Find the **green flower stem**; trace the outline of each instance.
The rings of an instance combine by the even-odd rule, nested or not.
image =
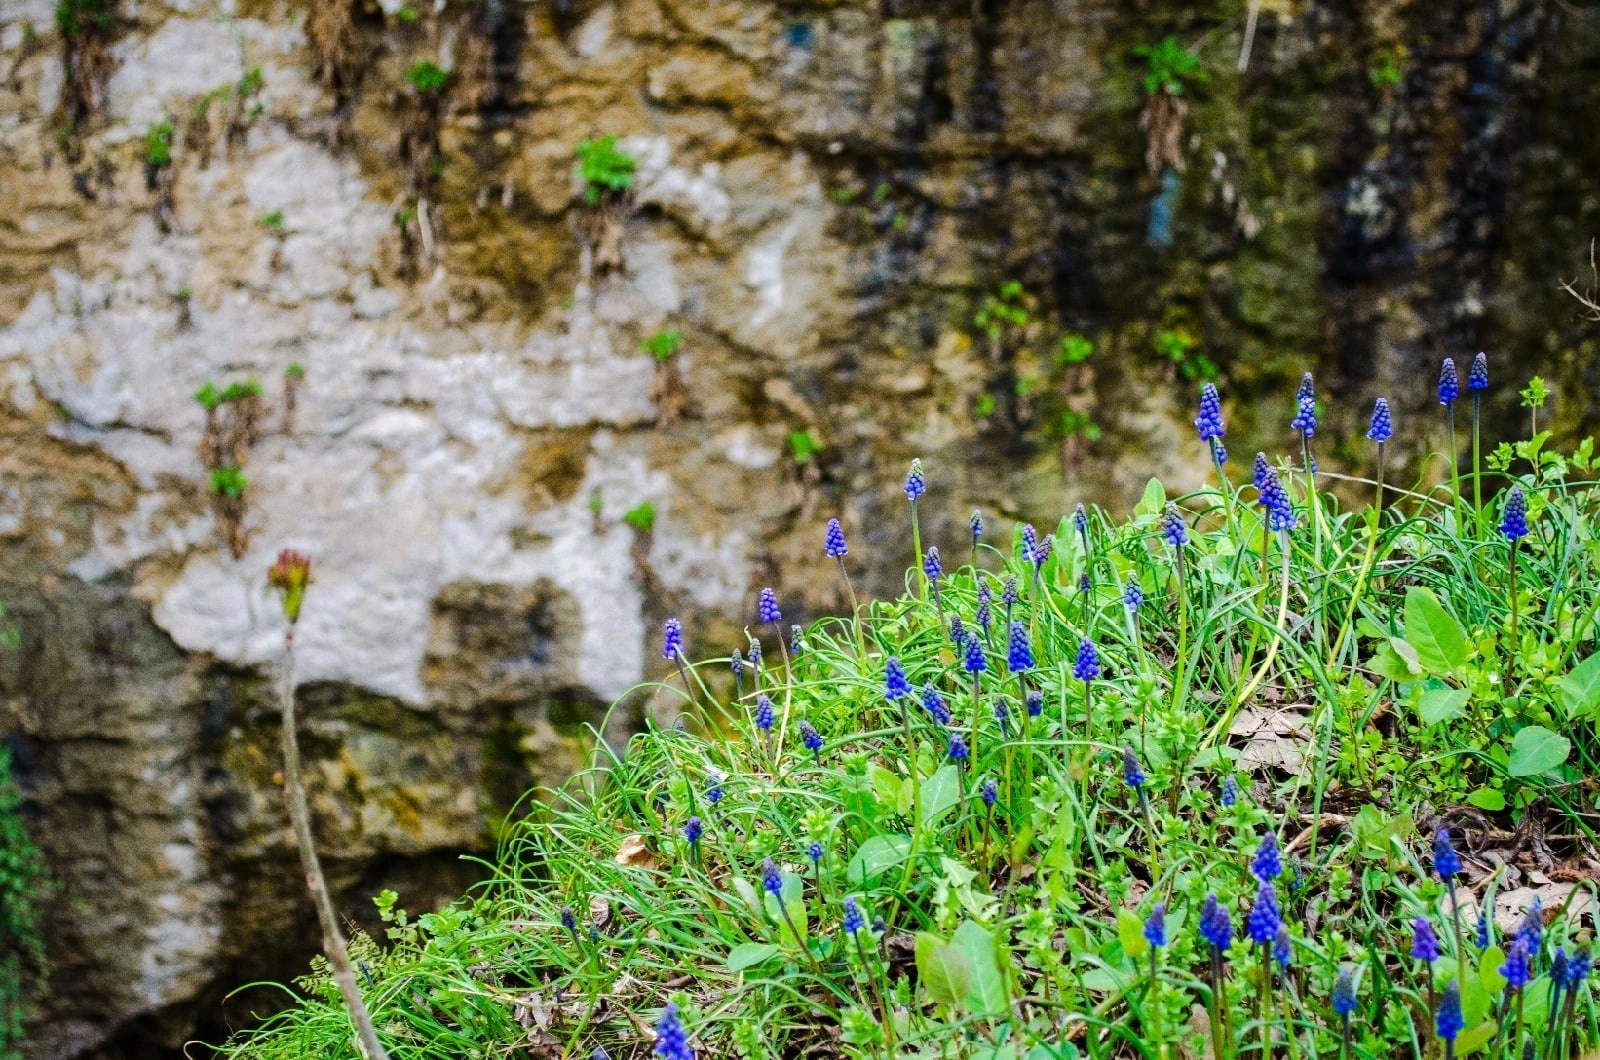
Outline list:
[[[1480,437],[1481,411],[1481,391],[1474,391],[1472,395],[1473,410],[1472,415],[1472,434],[1474,505],[1474,524],[1481,520],[1482,505],[1481,486]]]
[[[1510,628],[1509,643],[1505,653],[1504,694],[1508,696],[1512,693],[1513,670],[1519,649],[1518,632],[1517,564],[1519,539],[1513,539],[1510,544],[1509,567],[1509,588]]]
[[[1452,489],[1452,509],[1456,514],[1458,528],[1460,521],[1460,500],[1459,463],[1456,438],[1454,415],[1454,402],[1446,403],[1447,428]]]
[[[914,496],[910,501],[912,530],[914,554],[914,567],[916,568],[920,586],[919,597],[925,599],[928,589],[928,580],[925,572],[922,568],[922,552],[918,514],[918,507],[917,500]]]
[[[854,628],[858,658],[864,670],[866,665],[865,622],[842,555],[836,558],[842,578],[846,587],[851,607],[851,623]]]
[[[359,990],[349,959],[347,945],[336,915],[315,848],[308,806],[302,778],[300,754],[296,731],[296,701],[293,678],[294,625],[285,631],[284,654],[279,683],[285,782],[285,800],[306,880],[319,919],[324,951],[367,1060],[388,1060],[388,1055],[378,1039],[373,1021]]]

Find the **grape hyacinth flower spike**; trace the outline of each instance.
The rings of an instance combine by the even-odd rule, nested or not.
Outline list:
[[[657,1040],[653,1050],[654,1055],[662,1060],[695,1060],[695,1053],[688,1043],[687,1036],[680,1020],[678,1006],[674,1003],[670,1003],[665,1006],[656,1027]]]
[[[1251,872],[1260,882],[1270,882],[1282,874],[1283,868],[1277,835],[1269,830],[1263,838],[1251,866]]]
[[[730,666],[736,682],[736,698],[742,698],[743,693],[742,686],[744,669],[745,669],[743,656],[739,649],[735,647],[730,658]]]
[[[682,628],[680,620],[674,616],[667,619],[664,625],[662,657],[674,663],[678,670],[691,705],[695,704],[694,689],[687,671],[683,647]]]
[[[1232,808],[1237,805],[1239,793],[1238,783],[1234,775],[1228,774],[1223,780],[1220,790],[1220,803],[1223,808]]]
[[[799,730],[804,746],[813,753],[815,763],[820,766],[820,755],[824,742],[820,734],[808,721],[802,720],[799,724]]]
[[[1506,655],[1506,688],[1510,688],[1511,670],[1518,648],[1517,558],[1521,539],[1529,534],[1526,497],[1520,486],[1512,486],[1508,493],[1499,530],[1510,544],[1508,571],[1509,575],[1510,649]]]
[[[1210,1022],[1212,1034],[1212,1056],[1219,1057],[1230,1055],[1224,1046],[1224,1028],[1222,1023],[1220,998],[1223,994],[1223,982],[1225,974],[1224,956],[1231,945],[1233,929],[1228,908],[1220,904],[1214,892],[1207,895],[1198,918],[1198,932],[1208,945],[1208,974],[1210,989]]]
[[[942,574],[942,562],[937,547],[930,546],[923,557],[922,566],[923,572],[927,582],[931,587],[942,627],[945,623],[940,586],[940,578]]]
[[[1436,830],[1432,855],[1433,868],[1445,884],[1451,908],[1453,936],[1458,957],[1458,976],[1465,982],[1466,964],[1460,921],[1460,910],[1454,878],[1462,872],[1462,864],[1446,828]]]
[[[761,881],[763,889],[774,898],[782,919],[789,928],[795,940],[806,952],[819,972],[820,967],[814,954],[805,946],[804,937],[796,926],[788,908],[790,904],[783,899],[784,875],[774,860],[768,856],[763,862],[761,873]]]
[[[1035,664],[1026,627],[1020,622],[1013,622],[1009,630],[1007,663],[1011,672],[1019,675],[1033,668]]]
[[[1213,463],[1225,489],[1227,485],[1223,479],[1223,465],[1227,457],[1222,442],[1225,432],[1219,396],[1214,384],[1208,382],[1202,385],[1198,414],[1194,422],[1200,439],[1208,445]]]
[[[1480,444],[1481,406],[1483,393],[1488,389],[1489,383],[1488,361],[1485,352],[1479,352],[1473,359],[1468,373],[1467,388],[1472,400],[1472,435],[1474,506],[1474,516],[1482,512]]]
[[[914,555],[920,564],[922,553],[918,515],[918,499],[926,492],[926,484],[920,459],[913,459],[904,486],[904,491],[910,505]],[[923,586],[924,593],[927,587],[924,581]]]
[[[922,703],[925,710],[933,721],[940,726],[948,726],[952,719],[952,713],[938,692],[931,683],[925,683],[922,696]]]
[[[1003,578],[1001,600],[1005,609],[1004,620],[1007,629],[1012,621],[1012,614],[1015,606],[1019,600],[1018,585],[1015,575],[1008,574]]]
[[[755,720],[757,728],[761,731],[769,756],[771,752],[771,732],[776,720],[774,704],[763,692],[757,696]]]
[[[1086,744],[1092,745],[1093,738],[1092,691],[1092,683],[1101,673],[1098,653],[1093,641],[1086,637],[1081,640],[1078,648],[1073,669],[1073,676],[1084,685],[1085,721],[1085,738]]]
[[[984,528],[984,522],[981,510],[974,509],[969,519],[969,527],[971,538],[971,563],[976,571],[978,559],[977,554],[980,541]]]
[[[1444,1055],[1447,1060],[1453,1060],[1455,1040],[1466,1026],[1462,1009],[1459,980],[1452,979],[1444,985],[1435,1022],[1435,1032],[1440,1041],[1444,1043]]]
[[[1460,392],[1460,383],[1454,359],[1447,357],[1442,361],[1438,383],[1438,398],[1446,413],[1448,446],[1448,461],[1451,473],[1452,491],[1452,506],[1459,516],[1460,486],[1455,427],[1454,406]]]
[[[992,635],[991,631],[993,622],[992,599],[992,593],[987,581],[980,581],[978,585],[975,615],[975,620],[992,647]]]
[[[1377,443],[1377,488],[1375,508],[1381,510],[1384,498],[1385,454],[1385,443],[1392,437],[1393,431],[1391,414],[1388,401],[1381,397],[1376,400],[1367,435],[1369,439]]]
[[[1144,601],[1144,595],[1136,574],[1130,573],[1124,588],[1123,597],[1124,605],[1131,614],[1136,615]]]
[[[859,618],[859,606],[845,561],[849,551],[840,520],[835,517],[828,520],[825,537],[824,548],[825,554],[836,561],[851,604],[851,615],[857,628],[858,658],[865,659],[865,649],[864,636]]]
[[[1076,505],[1073,517],[1073,523],[1080,536],[1081,541],[1086,559],[1086,565],[1089,561],[1090,549],[1088,530],[1089,524],[1085,506],[1081,502]]]
[[[1357,1007],[1355,978],[1351,968],[1341,967],[1332,990],[1331,1005],[1341,1024],[1341,1055],[1348,1054],[1351,1019]]]

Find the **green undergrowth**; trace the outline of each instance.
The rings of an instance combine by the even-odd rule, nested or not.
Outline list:
[[[682,713],[595,762],[508,831],[485,882],[451,908],[411,920],[383,896],[389,939],[353,942],[367,1002],[395,1058],[682,1056],[657,1048],[657,1023],[674,1003],[696,1057],[1050,1058],[1572,1056],[1597,1039],[1596,1007],[1575,963],[1593,936],[1595,717],[1600,708],[1592,446],[1556,458],[1540,438],[1488,454],[1484,479],[1387,490],[1382,508],[1345,509],[1300,459],[1273,467],[1293,516],[1267,526],[1258,486],[1233,483],[1170,499],[1154,480],[1132,514],[1063,517],[1045,548],[976,531],[911,569],[905,594],[800,630],[764,620],[760,665],[685,651],[658,688]],[[224,1056],[281,1060],[356,1056],[339,996],[321,962],[296,987],[299,1004],[220,1048]],[[1504,511],[1513,484],[1527,497],[1527,536]],[[921,558],[914,499],[906,523],[904,558]],[[1440,830],[1464,862],[1458,874],[1434,857]],[[816,577],[838,577],[854,559],[820,557]],[[1374,490],[1374,481],[1343,479],[1344,495]],[[1218,902],[1231,938],[1202,909]]]

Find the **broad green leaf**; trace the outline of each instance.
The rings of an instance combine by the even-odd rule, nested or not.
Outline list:
[[[1368,665],[1373,672],[1398,684],[1416,680],[1420,675],[1420,670],[1414,668],[1400,655],[1395,651],[1392,645],[1387,645],[1370,659]]]
[[[1117,922],[1118,935],[1124,951],[1128,957],[1137,960],[1149,949],[1149,943],[1143,933],[1144,922],[1136,913],[1124,907],[1118,911]]]
[[[1085,989],[1095,993],[1115,992],[1125,989],[1136,976],[1132,973],[1120,973],[1109,967],[1100,966],[1090,968],[1081,975],[1082,984]]]
[[[1486,994],[1492,997],[1497,996],[1508,982],[1498,969],[1505,963],[1506,956],[1502,948],[1494,944],[1481,954],[1479,965],[1479,981]]]
[[[1466,689],[1442,688],[1434,688],[1423,692],[1418,704],[1418,714],[1423,725],[1430,727],[1452,719],[1464,713],[1470,697],[1470,691]]]
[[[951,1008],[961,1004],[967,995],[971,979],[971,969],[963,952],[932,933],[923,932],[916,935],[915,956],[919,977],[931,1000]]]
[[[781,894],[784,907],[780,909],[777,898],[769,893],[763,895],[765,912],[777,929],[777,938],[786,945],[795,943],[795,931],[799,933],[801,944],[809,936],[809,930],[804,895],[804,880],[796,874],[784,872],[782,876]],[[788,920],[783,916],[787,910]]]
[[[1006,1009],[1006,995],[1000,958],[991,933],[974,920],[963,920],[949,945],[963,953],[971,975],[964,1001],[967,1008],[976,1014],[1003,1013]]]
[[[1500,790],[1486,787],[1480,787],[1467,795],[1466,800],[1470,805],[1489,812],[1497,812],[1503,810],[1506,805],[1504,794]]]
[[[735,890],[756,917],[761,917],[763,910],[761,898],[753,884],[748,880],[742,877],[734,877],[731,882]]]
[[[780,951],[776,946],[760,943],[744,943],[734,948],[727,957],[727,965],[731,971],[738,972],[757,966],[777,956]]]
[[[1563,678],[1558,686],[1558,693],[1566,708],[1568,717],[1573,718],[1591,715],[1600,707],[1600,653],[1595,653],[1587,658]]]
[[[880,765],[874,764],[868,769],[873,789],[879,801],[893,808],[896,813],[905,813],[900,803],[908,798],[901,776]]]
[[[934,774],[923,782],[920,795],[922,820],[925,825],[935,822],[959,802],[961,787],[960,771],[956,766],[947,764],[938,769]]]
[[[875,835],[863,842],[852,857],[847,867],[846,878],[853,883],[863,884],[904,861],[909,855],[911,846],[910,837],[902,834]]]
[[[1424,587],[1412,586],[1407,590],[1404,604],[1406,641],[1415,648],[1422,666],[1430,673],[1442,674],[1455,672],[1465,665],[1471,653],[1465,633],[1456,619],[1441,603],[1432,591]]]
[[[1570,752],[1570,740],[1540,726],[1527,726],[1517,732],[1512,742],[1507,770],[1511,776],[1522,777],[1540,775],[1564,764]]]
[[[1420,676],[1425,671],[1419,651],[1414,645],[1399,637],[1390,637],[1390,647],[1404,662],[1410,674]]]
[[[1164,509],[1166,502],[1166,495],[1161,482],[1156,478],[1152,477],[1147,483],[1141,499],[1134,511],[1134,516],[1152,516],[1159,515]]]
[[[1461,1033],[1456,1039],[1454,1052],[1457,1057],[1464,1057],[1480,1050],[1491,1041],[1499,1030],[1498,1024],[1490,1020]]]

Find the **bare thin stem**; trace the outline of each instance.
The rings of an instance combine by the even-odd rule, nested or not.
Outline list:
[[[282,738],[285,767],[285,800],[312,900],[317,910],[325,953],[332,967],[334,976],[356,1029],[362,1049],[368,1060],[388,1060],[388,1055],[378,1039],[371,1017],[359,992],[349,959],[347,945],[338,923],[315,849],[302,777],[296,727],[293,669],[293,626],[285,633],[285,649],[280,682],[280,701],[282,713]]]

